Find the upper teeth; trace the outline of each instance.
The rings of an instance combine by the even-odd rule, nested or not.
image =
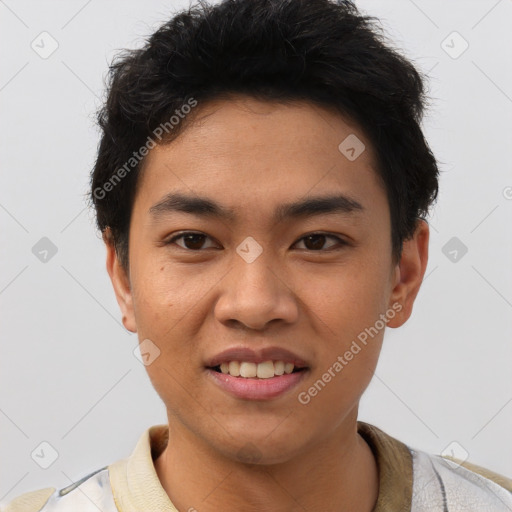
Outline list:
[[[260,363],[232,361],[220,364],[220,369],[222,373],[237,377],[252,378],[256,377],[265,379],[280,375],[292,373],[295,364],[281,361],[272,361],[270,360]]]

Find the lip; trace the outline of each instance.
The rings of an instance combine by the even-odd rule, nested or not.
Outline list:
[[[241,399],[252,400],[267,400],[279,397],[298,385],[310,371],[305,369],[298,372],[287,374],[266,379],[235,377],[228,374],[220,373],[210,368],[206,369],[207,374],[220,388],[234,396]]]
[[[259,363],[271,360],[293,363],[296,368],[305,368],[309,365],[303,359],[289,350],[277,347],[265,347],[259,350],[239,346],[227,349],[210,358],[205,364],[206,368],[211,368],[219,365],[222,363],[228,363],[232,361]]]

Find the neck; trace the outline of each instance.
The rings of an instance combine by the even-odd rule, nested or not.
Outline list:
[[[318,511],[371,512],[377,500],[379,483],[377,466],[369,446],[357,432],[357,424],[354,418],[350,424],[342,424],[328,437],[285,462],[277,464],[245,464],[220,454],[180,424],[170,422],[169,442],[155,462],[155,469],[162,485],[177,510],[209,512],[223,510],[227,512],[243,510],[249,512],[264,510],[275,512],[289,512],[299,510]]]

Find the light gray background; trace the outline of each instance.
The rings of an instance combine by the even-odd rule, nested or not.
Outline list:
[[[92,118],[103,94],[103,76],[116,49],[136,46],[185,1],[24,1],[4,0],[0,2],[0,150],[2,170],[0,188],[1,255],[0,296],[1,315],[0,467],[0,500],[9,499],[25,491],[48,486],[62,487],[92,471],[130,454],[137,439],[148,426],[166,422],[165,409],[150,384],[143,367],[132,353],[138,341],[121,326],[118,307],[105,269],[103,246],[83,201],[98,139]],[[392,40],[422,69],[430,73],[431,108],[425,123],[426,135],[442,169],[440,197],[431,220],[430,262],[411,320],[399,330],[388,329],[377,373],[361,404],[361,417],[414,447],[439,454],[455,440],[455,455],[468,451],[470,461],[512,476],[512,397],[510,363],[512,359],[512,228],[511,120],[512,106],[512,1],[363,0],[357,4],[368,13],[380,17]],[[48,59],[42,59],[30,46],[41,31],[48,31],[60,46]],[[47,469],[40,468],[30,455],[45,440],[59,452],[59,458]],[[440,45],[455,30],[470,44],[468,50],[454,60]],[[44,264],[32,252],[33,245],[46,236],[59,248],[57,254]],[[468,253],[454,263],[441,250],[453,236],[468,247]],[[462,41],[452,38],[445,42],[457,52]]]

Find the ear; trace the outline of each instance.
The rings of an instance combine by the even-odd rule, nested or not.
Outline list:
[[[394,318],[386,324],[390,327],[399,327],[407,321],[412,313],[413,305],[423,280],[428,261],[429,228],[427,222],[422,219],[418,219],[415,231],[413,235],[410,239],[404,241],[402,253],[399,263],[395,266],[395,277],[394,286],[390,298],[389,307],[395,304],[394,308],[397,313]],[[398,304],[402,306],[398,309]]]
[[[133,333],[137,332],[133,305],[132,294],[129,278],[126,273],[119,260],[114,244],[110,228],[106,228],[103,233],[103,240],[105,243],[107,253],[106,262],[106,267],[112,283],[115,292],[116,298],[122,313],[122,320],[125,328]]]

